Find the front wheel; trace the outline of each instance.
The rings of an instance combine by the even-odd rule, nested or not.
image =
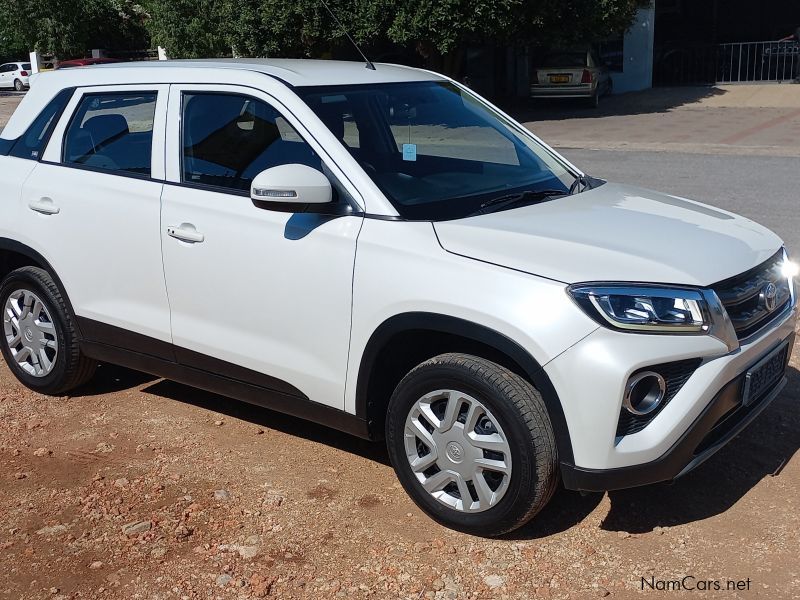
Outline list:
[[[9,274],[0,285],[0,305],[3,309],[3,334],[0,343],[0,349],[11,371],[23,384],[37,392],[53,395],[62,394],[88,381],[95,371],[96,363],[81,353],[73,321],[61,291],[47,272],[37,267],[22,267]]]
[[[24,87],[24,85],[21,80],[17,79],[14,82],[14,89],[18,92],[19,92],[23,91]]]
[[[525,524],[547,504],[557,485],[557,455],[553,430],[541,396],[528,382],[506,368],[484,359],[464,354],[443,354],[418,365],[398,385],[389,403],[386,426],[386,439],[391,462],[404,488],[420,508],[442,524],[467,533],[489,537],[504,534]]]

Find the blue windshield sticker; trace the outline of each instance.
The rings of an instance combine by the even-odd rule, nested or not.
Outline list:
[[[403,144],[402,148],[403,158],[404,161],[416,161],[417,153],[417,148],[416,144]]]

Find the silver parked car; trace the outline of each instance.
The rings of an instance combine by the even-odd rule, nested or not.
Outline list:
[[[531,98],[584,98],[593,106],[598,106],[600,98],[612,91],[613,83],[608,69],[595,51],[588,48],[564,49],[550,51],[541,58],[531,74]]]

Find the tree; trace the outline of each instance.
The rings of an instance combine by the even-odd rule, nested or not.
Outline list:
[[[652,0],[399,0],[330,0],[329,4],[355,39],[366,46],[390,42],[413,48],[434,68],[453,73],[458,71],[466,46],[471,43],[497,43],[509,45],[537,42],[570,42],[600,39],[627,28],[639,7],[648,5]],[[170,2],[151,0],[148,4],[151,17],[147,25],[154,42],[166,46],[172,57],[196,57],[235,54],[241,56],[322,56],[346,42],[343,32],[337,27],[319,0],[174,0]]]
[[[33,49],[46,53],[53,53],[60,57],[83,56],[90,48],[128,49],[141,48],[147,45],[147,34],[143,23],[149,17],[142,5],[132,0],[0,0],[0,53],[26,54]]]
[[[152,45],[166,47],[171,58],[191,58],[216,57],[230,53],[230,48],[225,33],[230,25],[222,20],[224,2],[220,0],[146,0],[145,7],[149,14],[146,24]]]

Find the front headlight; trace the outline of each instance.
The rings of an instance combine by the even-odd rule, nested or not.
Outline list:
[[[586,313],[599,323],[617,329],[642,332],[682,334],[701,334],[708,333],[712,325],[712,318],[707,299],[700,290],[675,288],[675,289],[625,284],[578,284],[567,288],[570,294]]]

